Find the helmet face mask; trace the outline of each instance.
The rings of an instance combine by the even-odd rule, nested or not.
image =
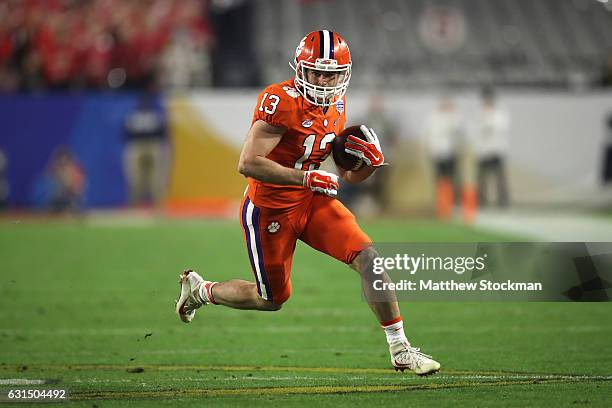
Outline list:
[[[351,75],[351,59],[347,44],[339,35],[329,31],[325,30],[312,32],[302,39],[296,50],[296,56],[291,66],[295,72],[295,81],[296,87],[302,96],[311,103],[318,106],[327,107],[336,104],[341,101],[347,90]],[[309,79],[309,72],[322,75],[326,80],[324,85],[319,85],[319,80],[314,83]]]

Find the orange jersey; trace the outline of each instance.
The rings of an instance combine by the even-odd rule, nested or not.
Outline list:
[[[333,139],[344,129],[346,121],[345,106],[345,99],[336,105],[330,106],[325,114],[322,108],[311,104],[304,99],[295,88],[293,79],[276,84],[270,85],[260,93],[253,115],[252,124],[258,120],[262,120],[274,126],[281,126],[287,129],[279,143],[266,157],[286,167],[294,168],[302,170],[311,170],[318,169],[320,165],[331,153]],[[256,206],[272,208],[286,208],[294,206],[309,199],[314,194],[310,189],[299,186],[289,186],[266,183],[250,178],[247,195]]]

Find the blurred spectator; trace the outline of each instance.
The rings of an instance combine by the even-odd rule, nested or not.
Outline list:
[[[129,200],[132,205],[146,205],[158,202],[162,195],[163,186],[165,182],[164,156],[167,134],[165,118],[155,103],[155,95],[145,91],[142,96],[136,109],[127,116],[125,122],[125,128],[126,148],[125,153],[126,173],[129,191]]]
[[[604,63],[602,67],[601,80],[601,85],[604,87],[612,87],[612,51],[608,56]]]
[[[205,16],[205,0],[95,0],[85,1],[63,0],[2,0],[0,4],[0,91],[47,89],[87,88],[92,89],[125,87],[141,89],[155,82],[166,83],[159,77],[165,48],[171,45],[172,33],[179,29],[185,34],[181,39],[186,41],[192,51],[191,60],[182,64],[196,64],[193,69],[200,69],[199,58],[205,59],[211,35]]]
[[[8,202],[9,186],[7,174],[7,170],[8,164],[6,156],[0,148],[0,210],[6,207]]]
[[[69,149],[66,147],[59,147],[52,154],[47,167],[44,172],[35,183],[33,193],[33,201],[36,206],[40,208],[48,209],[55,212],[74,212],[78,211],[82,208],[86,182],[86,176],[83,169]]]
[[[428,116],[426,133],[430,156],[433,164],[436,189],[437,212],[439,217],[446,218],[452,216],[453,207],[460,194],[460,181],[458,175],[458,152],[463,134],[463,120],[450,96],[445,95],[441,97],[435,110]]]
[[[170,33],[168,41],[160,60],[160,83],[165,88],[184,88],[191,85],[203,86],[211,84],[210,60],[208,51],[213,41],[205,21],[201,16],[204,11],[203,5],[197,1],[189,1],[179,11],[177,18],[181,23],[174,26]]]
[[[246,0],[211,0],[208,10],[208,17],[216,32],[215,43],[211,53],[213,85],[217,87],[250,87],[260,85],[260,75],[257,62],[255,47],[255,41],[257,32],[255,18],[258,6],[255,2]]]
[[[606,135],[604,145],[604,156],[602,174],[602,183],[607,184],[612,183],[612,112],[608,114],[606,121]]]
[[[389,210],[389,193],[388,188],[390,172],[387,166],[383,166],[376,170],[376,172],[362,183],[353,184],[343,183],[342,187],[339,191],[343,203],[353,210],[360,211],[355,200],[369,199],[373,200],[375,207],[383,213]],[[369,101],[369,107],[366,117],[357,122],[362,123],[374,129],[380,140],[385,156],[385,161],[391,163],[394,161],[393,154],[398,143],[398,136],[394,121],[390,116],[386,109],[383,98],[379,95],[373,95]]]
[[[192,85],[205,86],[210,84],[210,75],[209,60],[202,51],[205,47],[203,42],[192,41],[193,39],[184,28],[177,28],[173,33],[170,40],[161,57],[159,81],[161,86],[166,89],[184,89]]]
[[[485,87],[481,93],[481,110],[475,121],[476,128],[473,139],[473,147],[477,160],[477,175],[478,197],[480,206],[484,207],[489,204],[488,186],[493,180],[497,193],[497,202],[500,207],[506,207],[509,203],[509,197],[505,167],[505,162],[508,146],[508,132],[510,121],[508,113],[496,103],[496,96],[493,88]]]

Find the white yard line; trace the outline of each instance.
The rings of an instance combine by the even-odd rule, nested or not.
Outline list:
[[[513,210],[507,211],[497,211],[487,210],[479,213],[474,226],[484,229],[522,236],[539,241],[552,242],[612,242],[612,221],[605,218],[576,213],[549,212],[551,213]]]
[[[0,385],[36,385],[45,384],[46,382],[45,380],[37,379],[0,379]]]
[[[356,376],[345,378],[334,376],[257,376],[235,375],[231,377],[219,377],[215,378],[205,377],[187,377],[157,378],[156,383],[165,382],[233,382],[246,380],[251,381],[331,381],[336,382],[341,380],[360,381],[368,380],[373,381],[389,381],[389,376]],[[573,382],[604,381],[608,381],[612,380],[612,376],[582,375],[584,376],[560,375],[540,375],[522,374],[500,375],[446,375],[442,374],[428,378],[432,380],[493,380],[497,381],[514,380],[565,380]],[[90,377],[88,378],[82,378],[68,379],[65,383],[95,384],[104,383],[110,384],[117,383],[139,383],[143,380],[139,378],[129,379],[114,379]],[[0,380],[1,385],[21,385],[44,384],[44,380],[38,380],[12,379],[10,380]],[[406,376],[400,380],[403,382],[410,381],[421,382],[424,380],[415,376]],[[2,383],[1,381],[16,381],[9,383]]]

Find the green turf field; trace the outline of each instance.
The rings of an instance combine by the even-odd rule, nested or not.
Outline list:
[[[612,402],[612,303],[402,303],[408,338],[442,363],[442,372],[424,379],[409,373],[399,374],[391,369],[384,336],[361,297],[357,275],[346,267],[304,246],[298,246],[293,273],[294,295],[279,313],[236,311],[212,305],[200,311],[191,325],[182,324],[174,313],[174,300],[180,289],[176,279],[183,267],[193,267],[214,280],[251,276],[239,223],[223,221],[191,221],[116,223],[2,222],[0,228],[0,388],[64,388],[70,392],[71,405],[88,407],[176,405],[195,402],[203,406],[268,406],[272,403],[311,406],[373,405],[390,406],[610,406]],[[503,241],[521,238],[490,234],[456,225],[423,222],[378,221],[362,225],[375,241]],[[41,380],[47,384],[12,386],[8,384],[22,379]]]

